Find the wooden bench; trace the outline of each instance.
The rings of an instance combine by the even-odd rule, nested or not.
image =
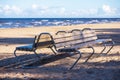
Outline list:
[[[39,58],[41,57],[37,54],[36,50],[38,49],[45,48],[49,48],[55,53],[53,49],[52,50],[53,44],[53,40],[51,34],[47,33],[41,33],[40,35],[36,35],[32,44],[30,44],[23,46],[16,47],[15,52],[14,50],[14,55],[17,56],[16,53],[16,51],[27,51],[34,52],[37,57]]]
[[[16,53],[16,51],[31,51],[35,53],[38,58],[40,58],[40,57],[36,52],[37,49],[46,48],[50,48],[53,52],[54,54],[63,53],[73,54],[77,54],[79,55],[75,62],[73,64],[69,69],[72,69],[77,63],[81,57],[82,53],[81,55],[80,49],[83,48],[91,48],[92,50],[91,54],[88,57],[85,61],[86,62],[90,59],[93,54],[94,54],[95,50],[93,47],[95,45],[99,45],[103,44],[104,48],[101,52],[100,54],[104,52],[102,51],[105,51],[107,43],[106,45],[106,43],[110,42],[112,43],[108,45],[112,45],[108,51],[107,50],[107,54],[113,47],[114,45],[114,41],[113,43],[112,39],[98,39],[97,35],[96,35],[95,31],[89,28],[86,28],[82,30],[77,29],[73,29],[73,30],[68,32],[64,31],[58,31],[55,36],[50,35],[52,34],[46,33],[41,33],[40,35],[36,36],[35,35],[34,41],[33,43],[29,45],[16,47],[15,52],[14,50],[14,55],[17,56]]]
[[[92,47],[95,45],[99,45],[104,44],[105,48],[101,51],[101,53],[105,50],[106,46],[107,41],[108,42],[112,42],[112,46],[111,47],[107,52],[107,53],[113,48],[114,44],[115,43],[111,40],[113,39],[98,39],[97,35],[96,35],[95,31],[89,28],[86,28],[82,30],[76,29],[75,29],[69,32],[63,31],[61,31],[57,32],[56,37],[55,35],[53,39],[54,43],[54,47],[56,51],[56,52],[61,53],[73,53],[77,54],[75,53],[79,54],[78,58],[76,60],[73,64],[69,69],[72,69],[77,63],[81,57],[81,53],[79,49],[84,48],[91,48],[93,50],[90,55],[85,61],[86,63],[94,53],[95,51],[96,50]]]

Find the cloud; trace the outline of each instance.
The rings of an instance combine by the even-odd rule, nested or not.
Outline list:
[[[71,16],[70,15],[74,17],[95,17],[93,16],[97,15],[98,11],[98,9],[80,9],[78,10],[74,10],[67,12],[67,15]]]
[[[23,13],[23,10],[20,8],[16,6],[12,6],[11,9],[13,12],[16,12],[14,13],[18,15]]]
[[[5,5],[3,8],[3,12],[6,14],[10,14],[11,13],[11,9],[9,5]]]
[[[42,6],[35,4],[33,4],[29,10],[30,13],[35,13],[33,14],[40,15],[47,14],[50,10],[48,6]],[[26,11],[27,11],[27,10],[26,9]]]
[[[39,6],[35,4],[33,4],[32,7],[32,9],[38,9]]]
[[[0,4],[0,13],[2,13],[3,9],[2,11],[2,6]]]
[[[43,18],[43,16],[46,17],[50,17],[63,16],[65,15],[66,9],[63,7],[56,7],[48,6],[42,5],[34,4],[31,6],[31,10],[30,8],[28,12],[30,13],[37,14],[35,15],[40,17],[42,16]],[[34,15],[32,15],[32,16],[36,16]]]
[[[59,12],[61,13],[59,14],[64,14],[66,10],[65,8],[60,8]]]
[[[32,10],[30,10],[38,16],[44,16],[48,17],[46,16],[50,17],[48,16],[53,17],[81,17],[82,16],[87,17],[91,15],[94,15],[98,12],[97,9],[89,9],[85,10],[87,9],[75,10],[68,10],[64,7],[59,7],[61,6],[57,7],[52,7],[46,6],[32,5]]]
[[[103,5],[99,8],[95,8],[83,9],[74,9],[72,10],[71,8],[71,10],[63,6],[49,6],[43,5],[33,4],[28,8],[22,8],[18,6],[14,5],[10,6],[11,5],[0,5],[0,17],[6,16],[7,17],[120,17],[120,9],[114,8],[108,5]]]
[[[117,9],[115,8],[113,8],[108,5],[103,5],[102,8],[106,15],[112,15],[116,14]]]
[[[41,6],[37,4],[32,4],[31,8],[32,6],[32,10],[45,10],[49,8],[48,6]]]
[[[18,7],[13,5],[14,6],[4,5],[6,6],[2,6],[0,10],[3,14],[8,15],[19,15],[23,13],[23,10],[22,9]]]

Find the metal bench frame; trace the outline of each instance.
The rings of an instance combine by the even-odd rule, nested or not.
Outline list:
[[[57,53],[56,52],[60,53],[58,52],[62,53],[60,52],[71,53],[72,52],[80,54],[79,55],[79,57],[77,59],[69,69],[69,70],[73,68],[77,63],[81,57],[82,56],[80,51],[79,50],[79,49],[84,48],[91,48],[92,50],[92,52],[91,53],[85,61],[85,63],[90,59],[95,52],[95,50],[93,46],[96,45],[101,45],[101,44],[105,47],[101,50],[100,54],[101,54],[106,50],[107,44],[105,43],[110,42],[109,45],[111,46],[109,50],[108,48],[108,51],[104,54],[108,54],[112,48],[113,48],[115,43],[114,42],[112,39],[97,39],[97,36],[94,32],[94,37],[95,35],[96,39],[88,41],[85,41],[83,43],[79,43],[84,45],[85,43],[86,46],[74,48],[79,45],[77,45],[77,44],[72,46],[72,48],[70,47],[66,48],[66,47],[61,49],[57,49],[56,44],[54,40],[56,38],[53,38],[54,43],[54,47],[56,51],[53,52]],[[83,32],[87,30],[92,31],[94,31],[92,29],[88,28],[84,28],[82,31],[78,29],[74,29],[71,31],[65,32],[67,31],[59,31],[55,34],[57,35],[60,34],[64,34],[62,35],[71,33],[76,32],[82,32],[82,35],[79,35],[84,37],[82,39],[84,40],[85,38]],[[92,44],[88,44],[91,42],[94,42]],[[73,35],[72,37],[74,37]],[[61,50],[63,51],[60,51]]]
[[[56,54],[53,49],[52,46],[53,48],[53,42],[52,35],[48,33],[41,33],[40,35],[36,35],[32,44],[23,46],[16,47],[16,49],[14,51],[14,56],[17,57],[16,52],[17,51],[25,51],[34,52],[35,55],[40,59],[42,58],[37,54],[36,50],[41,48],[46,48],[50,48],[53,52],[54,53]],[[49,36],[49,38],[52,40],[43,41],[39,42],[39,40],[42,40],[42,36],[44,35]],[[48,39],[47,37],[46,39]],[[30,47],[32,48],[29,48]],[[39,47],[40,47],[40,48],[39,48]]]
[[[90,59],[95,52],[95,50],[93,46],[96,45],[103,44],[104,47],[103,50],[101,50],[100,54],[102,54],[106,49],[107,42],[111,42],[112,43],[108,45],[111,45],[110,49],[106,52],[106,54],[110,52],[110,51],[113,47],[115,43],[113,43],[115,42],[111,40],[113,39],[97,39],[97,35],[95,34],[92,36],[88,36],[88,39],[90,37],[96,37],[92,40],[83,41],[87,38],[87,37],[85,37],[83,36],[87,34],[84,34],[84,31],[89,30],[87,31],[92,31],[92,29],[88,28],[86,28],[82,30],[77,29],[73,29],[72,31],[65,32],[67,31],[59,31],[54,35],[58,37],[57,38],[53,36],[49,33],[41,33],[40,35],[36,36],[35,36],[33,44],[32,43],[31,48],[30,50],[26,48],[29,48],[29,45],[25,46],[21,46],[17,47],[16,48],[14,52],[14,54],[17,58],[16,51],[29,51],[34,52],[37,57],[41,59],[41,58],[36,52],[37,49],[39,49],[39,47],[42,48],[50,48],[55,55],[59,53],[68,53],[79,54],[78,58],[76,60],[73,64],[69,69],[70,70],[77,64],[79,60],[82,56],[82,53],[80,51],[81,48],[91,48],[92,50],[91,54],[88,57],[85,61],[86,62]],[[77,33],[78,33],[77,36],[80,37],[81,38],[77,38],[77,40],[82,40],[82,42],[76,43],[71,45],[71,44],[62,46],[62,48],[58,48],[57,45],[57,44],[61,43],[65,44],[63,43],[69,42],[76,41],[76,38],[74,40],[75,35],[76,36],[75,34],[74,36],[74,32]],[[54,41],[58,38],[59,39],[65,38],[67,37],[72,37],[73,40],[64,41],[64,40],[61,42],[56,43],[56,41]],[[46,35],[49,36],[50,40],[45,41],[41,42],[38,41],[42,39],[42,35]],[[72,34],[71,36],[66,36],[66,34]],[[59,35],[64,35],[61,37],[57,36]],[[90,42],[93,42],[91,45]],[[26,47],[25,49],[23,48]]]

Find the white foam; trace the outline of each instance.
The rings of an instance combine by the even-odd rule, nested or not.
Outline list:
[[[103,20],[100,22],[106,23],[110,21],[107,20]]]
[[[14,23],[10,22],[7,22],[3,24],[9,25],[12,25]]]
[[[40,20],[43,22],[48,22],[50,20]]]
[[[95,23],[99,23],[99,21],[97,20],[93,20],[86,22],[90,24]]]

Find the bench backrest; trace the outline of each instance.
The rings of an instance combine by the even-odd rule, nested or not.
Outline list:
[[[89,28],[84,28],[82,31],[83,39],[84,37],[84,42],[86,42],[93,41],[97,39],[97,35],[96,35],[95,31]]]
[[[57,34],[54,38],[54,40],[56,48],[62,48],[67,47],[65,48],[69,47],[80,44],[92,41],[95,41],[97,39],[97,35],[96,35],[95,31],[89,28],[84,28],[83,30],[75,29],[74,28],[71,32],[67,32],[61,31],[63,32],[58,32]]]
[[[53,41],[52,36],[48,33],[42,33],[39,35],[35,36],[34,43],[33,47],[36,48],[44,48],[53,46]]]
[[[79,32],[74,33],[76,32],[71,32],[73,33],[61,33],[63,34],[59,33],[58,34],[54,36],[55,47],[58,49],[58,48],[62,48],[67,47],[65,48],[73,46],[77,44],[83,43],[83,39],[82,36],[79,36],[83,34]]]
[[[48,33],[41,33],[40,35],[36,36],[35,37],[34,41],[33,48],[45,48],[55,46],[56,49],[62,48],[67,47],[65,48],[69,47],[83,43],[90,42],[88,41],[93,41],[97,39],[97,37],[94,30],[93,30],[89,28],[86,28],[82,30],[82,31],[78,29],[75,29],[70,32],[62,31],[57,32],[57,33],[54,37],[54,38]]]

